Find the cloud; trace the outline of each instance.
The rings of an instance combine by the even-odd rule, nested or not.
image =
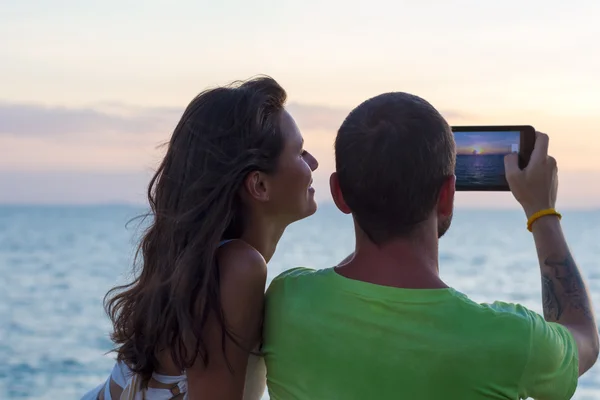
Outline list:
[[[72,108],[52,106],[45,106],[37,104],[21,104],[5,102],[0,102],[0,134],[6,135],[44,137],[54,137],[59,136],[70,137],[82,135],[133,134],[159,133],[167,135],[173,130],[182,114],[184,108],[164,107],[137,107],[115,103],[105,103],[83,108]],[[290,103],[288,108],[302,129],[337,131],[350,109],[296,103]],[[452,111],[443,113],[448,118],[464,115],[457,112]]]
[[[109,171],[80,171],[68,170],[46,171],[25,171],[21,170],[5,171],[0,170],[0,204],[90,204],[147,204],[147,186],[153,174],[152,170],[148,169],[143,171],[127,171],[123,172]],[[316,197],[317,201],[330,201],[328,182],[328,176],[315,176],[314,185],[317,189]]]
[[[111,133],[134,134],[141,134],[151,132],[171,132],[185,109],[181,108],[157,107],[137,107],[115,103],[105,103],[96,105],[92,107],[80,108],[52,107],[34,104],[22,104],[0,103],[0,134],[11,134],[19,136],[67,136],[85,134],[106,134]],[[345,109],[291,103],[288,108],[302,126],[306,129],[337,129],[347,113]]]
[[[0,171],[0,204],[104,204],[108,203],[131,204],[144,204],[146,200],[146,188],[151,176],[151,171],[122,172],[68,171]]]
[[[0,103],[0,134],[11,134],[19,136],[67,136],[83,134],[95,134],[120,133],[135,134],[160,131],[172,128],[178,117],[177,109],[165,108],[156,108],[128,109],[123,107],[119,110],[105,111],[101,109],[87,108],[50,107],[33,104],[22,104]]]
[[[336,132],[339,127],[349,112],[349,109],[337,108],[323,106],[299,104],[297,103],[290,103],[287,108],[302,129],[329,130]]]

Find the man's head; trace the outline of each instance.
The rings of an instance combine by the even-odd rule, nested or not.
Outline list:
[[[455,142],[449,125],[434,107],[420,97],[400,92],[381,94],[364,102],[349,114],[339,129],[335,143],[336,171],[330,179],[332,194],[338,208],[347,213],[351,212],[358,226],[375,244],[380,245],[394,239],[413,236],[425,222],[433,218],[437,220],[438,238],[448,229],[452,217],[455,177]]]

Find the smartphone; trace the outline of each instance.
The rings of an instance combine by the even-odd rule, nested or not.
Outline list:
[[[532,126],[524,125],[506,126],[452,126],[457,152],[456,165],[456,191],[508,191],[509,189],[505,174],[504,161],[505,155],[511,153],[519,153],[519,166],[522,170],[529,161],[535,142],[535,130]]]

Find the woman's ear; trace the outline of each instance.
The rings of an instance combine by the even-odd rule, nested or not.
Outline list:
[[[257,201],[264,202],[269,200],[269,196],[268,183],[264,174],[258,171],[252,171],[245,177],[243,186],[246,196]]]
[[[333,200],[335,204],[339,210],[346,214],[350,214],[351,210],[346,203],[344,198],[339,184],[339,179],[336,171],[330,177],[330,189]]]

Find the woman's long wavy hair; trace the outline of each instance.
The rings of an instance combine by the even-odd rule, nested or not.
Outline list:
[[[202,332],[209,315],[214,315],[222,330],[222,351],[225,352],[225,337],[235,338],[227,327],[220,301],[219,272],[215,256],[220,240],[240,238],[244,222],[244,211],[240,196],[240,189],[247,174],[253,171],[273,172],[284,145],[280,124],[280,118],[286,99],[286,92],[276,81],[268,77],[259,77],[251,80],[205,91],[191,101],[174,131],[165,156],[148,187],[151,224],[142,237],[136,256],[141,262],[141,271],[132,283],[111,289],[104,298],[105,309],[115,327],[111,337],[116,346],[117,357],[147,382],[158,366],[158,353],[168,351],[175,365],[182,371],[192,366],[199,355],[206,366],[210,361]]]

